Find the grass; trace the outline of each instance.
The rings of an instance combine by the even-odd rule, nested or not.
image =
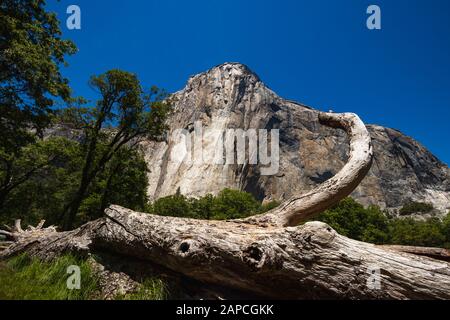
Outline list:
[[[124,295],[120,295],[115,298],[118,300],[166,300],[168,297],[168,289],[166,284],[163,280],[156,278],[149,278],[142,282],[140,288],[136,292],[129,294]]]
[[[96,277],[92,273],[89,264],[85,261],[70,255],[66,255],[56,259],[51,262],[44,262],[26,255],[22,255],[1,263],[0,268],[0,300],[84,300],[92,298],[98,290],[97,281]],[[81,282],[80,290],[75,289],[71,290],[67,288],[67,279],[72,275],[67,273],[67,268],[72,265],[80,266]]]
[[[6,261],[0,261],[0,300],[84,300],[97,299],[100,295],[100,291],[97,278],[93,273],[89,264],[86,260],[75,257],[71,255],[65,255],[58,258],[51,262],[43,262],[38,259],[30,257],[24,254]],[[139,288],[133,293],[117,296],[116,299],[123,300],[163,300],[168,298],[168,290],[167,286],[163,280],[156,278],[149,278],[144,280]],[[75,289],[71,290],[67,288],[67,280],[72,275],[67,273],[67,268],[72,265],[76,265],[80,268],[81,280],[80,290]]]

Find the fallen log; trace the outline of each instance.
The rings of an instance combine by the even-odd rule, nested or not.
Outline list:
[[[263,226],[231,221],[208,221],[158,216],[135,212],[118,206],[112,206],[106,210],[106,216],[72,231],[47,233],[46,236],[25,238],[6,249],[0,255],[6,257],[22,252],[44,259],[51,259],[65,252],[85,254],[105,251],[125,258],[132,257],[158,264],[200,281],[232,288],[271,298],[308,299],[322,298],[381,299],[450,299],[450,263],[384,249],[374,245],[349,239],[338,234],[326,224],[319,222],[311,222],[295,227]],[[379,286],[371,286],[374,269],[379,271]]]
[[[434,259],[446,261],[450,261],[450,249],[431,247],[406,246],[404,245],[383,245],[382,248],[402,252],[423,256],[429,257]]]
[[[161,266],[199,281],[251,293],[256,296],[280,299],[319,299],[323,298],[370,299],[450,299],[450,263],[388,249],[374,245],[353,240],[340,235],[326,224],[319,222],[308,222],[302,225],[298,224],[327,208],[352,192],[367,172],[372,160],[372,151],[369,134],[357,116],[353,114],[320,114],[321,123],[344,128],[350,136],[350,154],[349,161],[336,176],[307,194],[292,199],[266,214],[245,219],[224,221],[211,221],[159,216],[136,212],[117,206],[109,206],[103,218],[88,223],[73,231],[58,232],[53,228],[38,228],[21,231],[20,224],[13,231],[6,231],[15,242],[0,254],[0,258],[7,258],[23,252],[47,260],[66,252],[84,255],[100,252],[107,252],[116,256],[134,258]]]

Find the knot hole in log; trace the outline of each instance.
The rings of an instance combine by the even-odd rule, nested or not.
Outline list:
[[[264,252],[260,249],[256,243],[255,243],[246,248],[243,252],[243,258],[245,263],[251,267],[255,271],[259,269],[263,266],[264,262]]]
[[[187,242],[182,242],[179,247],[179,249],[181,252],[181,253],[185,254],[189,251],[190,247],[190,244]]]

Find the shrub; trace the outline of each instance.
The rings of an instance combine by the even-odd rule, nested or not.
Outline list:
[[[396,244],[419,246],[424,246],[437,247],[445,245],[445,236],[443,233],[443,226],[441,221],[437,218],[433,218],[426,221],[417,221],[410,218],[404,219],[393,219],[389,226],[390,242]]]
[[[399,214],[402,215],[406,215],[416,213],[427,213],[433,210],[433,205],[427,203],[417,202],[411,202],[406,204],[400,209]]]
[[[184,217],[193,218],[195,217],[190,204],[187,198],[183,195],[179,194],[175,194],[170,196],[164,197],[157,200],[150,206],[150,213],[152,213],[164,216]]]
[[[209,194],[199,198],[187,198],[178,190],[176,194],[158,199],[148,206],[147,212],[160,215],[192,218],[199,219],[208,219],[218,220],[242,218],[255,214],[265,212],[274,208],[280,204],[276,200],[264,205],[258,202],[251,194],[247,192],[229,189],[224,189],[216,196]]]
[[[213,195],[209,194],[205,195],[205,196],[198,199],[192,198],[189,200],[191,207],[193,217],[209,220],[214,218],[214,204],[216,199]]]
[[[231,219],[244,218],[249,216],[258,212],[261,206],[261,205],[250,193],[236,190],[228,189],[223,189],[218,195],[215,199],[213,206],[213,216],[217,219]]]
[[[446,240],[445,246],[446,248],[450,248],[450,211],[443,220],[443,233],[445,237],[445,242]]]
[[[377,206],[371,206],[366,209],[360,204],[351,198],[346,198],[336,205],[322,213],[316,219],[328,224],[341,234],[357,240],[375,243],[382,243],[386,241],[388,237],[387,233],[388,220],[382,211]]]
[[[426,221],[418,221],[411,218],[393,218],[389,217],[376,206],[370,206],[366,209],[360,204],[350,198],[346,198],[336,205],[318,216],[318,219],[328,224],[341,234],[357,240],[379,244],[390,244],[439,247],[450,247],[450,212],[442,221],[436,218],[429,219]]]

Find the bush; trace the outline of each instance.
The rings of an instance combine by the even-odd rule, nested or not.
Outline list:
[[[430,219],[426,221],[418,221],[411,218],[390,218],[376,206],[372,206],[365,208],[360,204],[350,198],[346,198],[336,205],[318,216],[318,220],[328,223],[332,227],[341,234],[357,240],[379,244],[392,244],[418,246],[445,247],[450,249],[450,212],[442,221],[436,218]]]
[[[388,238],[388,220],[382,211],[378,207],[372,206],[366,209],[360,204],[351,198],[346,198],[339,203],[328,210],[320,214],[317,219],[328,224],[341,234],[357,240],[375,243],[384,243]]]
[[[445,236],[443,232],[443,224],[439,219],[433,218],[426,221],[417,221],[410,218],[404,219],[394,219],[391,221],[389,226],[390,242],[396,244],[419,246],[440,247],[445,246]]]
[[[213,203],[213,216],[217,219],[231,219],[244,218],[259,212],[261,205],[250,193],[236,190],[228,189],[223,189],[218,195]]]
[[[446,240],[445,246],[446,248],[450,248],[450,211],[445,218],[443,220],[443,233],[445,237],[445,242]]]
[[[192,213],[192,217],[200,219],[207,219],[205,220],[215,219],[215,215],[214,208],[216,199],[213,195],[209,194],[208,194],[203,197],[198,198],[200,199],[193,198],[189,199],[189,202],[191,206]]]
[[[242,218],[255,214],[265,212],[274,208],[280,204],[274,201],[264,205],[260,203],[249,193],[241,191],[229,189],[224,189],[216,196],[209,194],[199,198],[187,198],[178,190],[176,194],[158,199],[151,204],[147,210],[150,213],[166,216],[187,217],[187,218],[220,220]]]
[[[188,200],[184,195],[179,194],[175,194],[170,196],[164,197],[157,200],[150,206],[150,212],[156,214],[164,216],[184,217],[189,218],[196,218],[196,217]]]
[[[434,209],[433,205],[427,203],[417,202],[411,202],[406,204],[400,209],[399,214],[402,215],[406,215],[416,213],[427,213],[433,210]]]

